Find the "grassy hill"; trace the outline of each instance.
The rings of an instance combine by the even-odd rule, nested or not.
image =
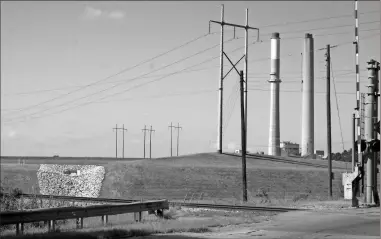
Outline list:
[[[241,199],[242,172],[241,157],[236,155],[219,155],[215,153],[204,153],[179,157],[138,160],[120,161],[116,162],[111,160],[106,163],[102,163],[106,170],[105,179],[102,186],[100,197],[116,198],[155,199],[153,198],[183,199],[188,193],[188,199],[192,193],[194,198],[200,198],[201,194],[203,199]],[[270,192],[270,196],[275,197],[294,196],[300,193],[306,193],[313,197],[326,197],[328,185],[327,169],[322,167],[328,163],[324,160],[297,159],[291,158],[284,159],[276,158],[263,159],[256,156],[247,156],[247,178],[249,195],[254,196],[260,188]],[[39,164],[28,164],[22,165],[1,163],[1,179],[7,178],[12,185],[20,187],[24,192],[31,192],[32,186],[37,187],[37,179],[36,174]],[[339,196],[342,192],[341,173],[345,171],[345,162],[333,162],[334,179],[333,186],[334,195]],[[85,164],[92,161],[88,159]]]

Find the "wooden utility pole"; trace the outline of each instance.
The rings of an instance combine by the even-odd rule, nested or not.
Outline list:
[[[124,159],[125,157],[124,153],[125,151],[125,136],[124,132],[128,130],[126,129],[125,128],[123,123],[122,134],[123,132],[123,148],[122,155]]]
[[[116,157],[117,159],[118,145],[118,138],[117,134],[118,130],[122,130],[123,139],[123,143],[122,150],[123,148],[122,154],[123,159],[124,157],[124,149],[125,145],[124,141],[125,142],[124,138],[125,134],[124,136],[124,131],[126,131],[128,130],[124,128],[124,124],[123,123],[123,128],[118,128],[117,123],[115,128],[112,128],[115,130],[116,134]]]
[[[143,151],[144,149],[143,158],[145,158],[145,154],[146,148],[145,150],[146,142],[146,131],[148,131],[150,130],[146,128],[146,124],[144,127],[144,129],[142,129],[144,135],[143,146],[144,144]]]
[[[179,122],[177,127],[175,127],[177,130],[177,156],[179,156],[179,133],[180,129],[182,129],[182,127],[180,127]]]
[[[242,170],[243,190],[243,201],[247,203],[247,190],[246,169],[246,133],[245,114],[244,93],[244,76],[243,71],[240,71],[240,88],[241,108],[241,134],[242,154]]]
[[[330,60],[330,46],[328,43],[326,50],[326,62],[327,60],[326,68],[327,73],[326,86],[326,98],[327,118],[327,154],[328,164],[329,184],[329,197],[331,200],[332,196],[332,171],[331,150],[331,112],[330,91],[330,73],[331,75],[330,68],[331,63]]]
[[[150,132],[149,142],[150,146],[149,145],[150,149],[150,154],[149,158],[151,159],[151,157],[152,153],[151,155],[152,149],[152,141],[151,140],[152,132],[156,131],[152,129],[152,125],[151,125],[149,130]]]
[[[167,126],[170,128],[171,132],[170,148],[171,153],[170,154],[171,158],[172,156],[173,151],[172,146],[173,146],[172,139],[172,129],[176,127],[172,125],[172,121],[170,126]]]
[[[117,151],[118,153],[117,149],[117,145],[118,147],[117,142],[118,144],[118,139],[117,135],[118,127],[116,123],[116,127],[112,129],[115,130],[116,136],[116,159],[117,157]]]

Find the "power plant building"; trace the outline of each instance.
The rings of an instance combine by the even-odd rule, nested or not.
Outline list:
[[[290,142],[291,141],[282,141],[284,142],[280,142],[280,147],[283,154],[290,155],[299,155],[299,144]]]

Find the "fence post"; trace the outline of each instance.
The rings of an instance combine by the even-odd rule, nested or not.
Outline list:
[[[20,235],[20,225],[18,222],[16,225],[16,235]]]
[[[51,225],[51,231],[53,231],[54,233],[55,229],[55,220],[50,220],[50,222],[49,222]]]
[[[41,197],[40,200],[40,208],[43,208],[43,201]]]
[[[108,224],[108,215],[103,215],[102,218],[102,225],[105,226]]]
[[[80,226],[82,230],[83,228],[83,223],[84,219],[83,216],[80,220],[81,225]]]
[[[24,223],[21,223],[21,234],[24,234]]]
[[[142,220],[142,211],[140,211],[139,214],[139,222],[143,221]],[[143,200],[141,197],[141,202],[142,204]]]
[[[80,218],[76,218],[76,228],[79,229],[80,227]]]

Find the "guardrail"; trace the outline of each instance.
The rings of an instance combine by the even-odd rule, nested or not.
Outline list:
[[[30,198],[45,199],[58,200],[73,201],[78,202],[76,201],[89,202],[98,202],[117,203],[125,203],[140,202],[140,200],[120,199],[101,198],[83,197],[62,196],[56,195],[52,195],[32,194],[28,194],[22,193],[15,196],[18,198]],[[4,195],[8,196],[11,194],[7,193],[0,193],[0,197]]]
[[[55,231],[55,224],[56,220],[72,219],[76,219],[77,228],[83,228],[83,218],[102,216],[102,224],[108,224],[108,215],[113,215],[131,213],[135,213],[135,220],[140,221],[141,219],[141,214],[144,210],[149,212],[156,211],[158,216],[163,216],[163,209],[169,209],[169,204],[167,200],[159,200],[157,201],[135,202],[126,204],[108,205],[95,205],[84,207],[65,207],[61,208],[35,209],[26,211],[6,212],[0,212],[0,225],[7,225],[16,224],[16,234],[23,234],[24,230],[24,223],[40,222],[43,221],[48,224],[49,231]],[[139,213],[138,220],[136,217],[137,213]]]

